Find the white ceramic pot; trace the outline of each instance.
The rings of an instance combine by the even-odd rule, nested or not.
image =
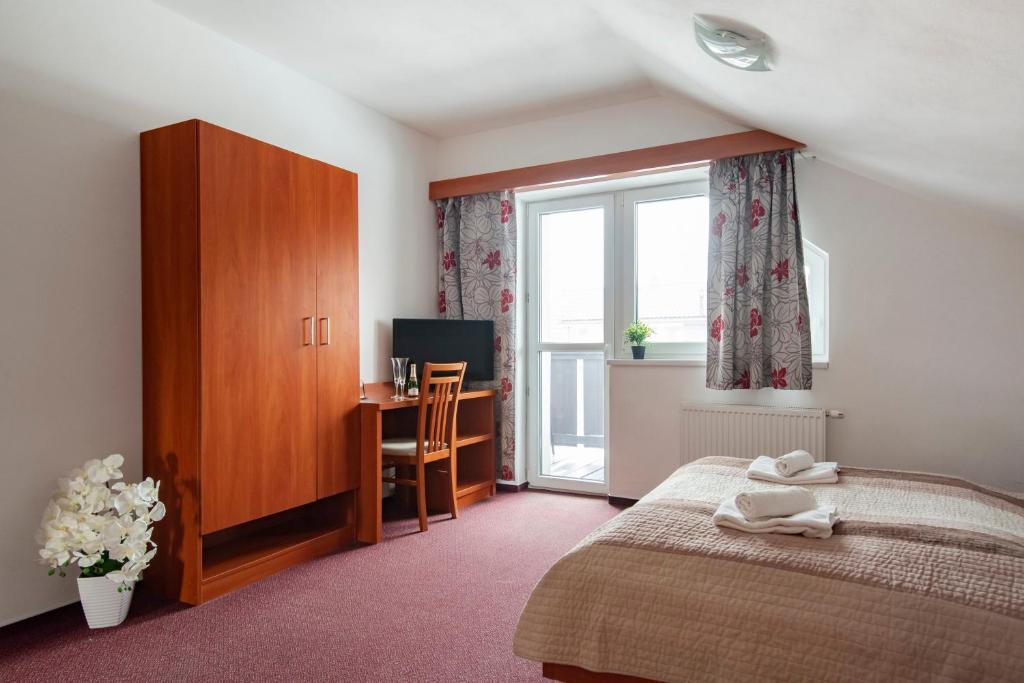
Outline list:
[[[125,590],[118,593],[118,584],[105,577],[77,578],[79,592],[82,606],[89,627],[95,629],[116,626],[124,621],[128,613],[134,591]]]

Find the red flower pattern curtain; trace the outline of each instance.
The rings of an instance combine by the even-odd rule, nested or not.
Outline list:
[[[710,230],[708,280],[708,330],[706,387],[713,389],[810,389],[812,385],[812,365],[809,314],[802,241],[798,215],[792,150],[712,161],[709,176]]]
[[[513,394],[516,369],[515,342],[516,320],[514,301],[517,271],[516,223],[514,213],[514,197],[512,191],[506,191],[436,200],[439,269],[439,314],[442,319],[494,320],[495,329],[495,357],[494,388],[498,389],[499,409],[500,479],[515,481],[515,398]]]

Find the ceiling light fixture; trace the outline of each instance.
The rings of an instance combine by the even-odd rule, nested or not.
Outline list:
[[[694,30],[697,43],[706,53],[716,60],[731,67],[747,71],[768,71],[772,69],[767,61],[768,51],[768,39],[764,34],[745,35],[714,24],[707,18],[694,14]]]

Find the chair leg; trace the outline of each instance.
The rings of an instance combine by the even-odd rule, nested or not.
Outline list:
[[[427,520],[426,497],[426,485],[425,466],[423,462],[419,462],[416,466],[416,478],[417,484],[416,489],[417,503],[420,531],[425,532],[428,526]]]
[[[449,472],[450,476],[449,483],[449,507],[451,516],[454,520],[458,518],[457,483],[457,470],[456,466],[455,453],[452,452],[449,462]]]
[[[396,486],[396,492],[397,499],[402,509],[406,511],[412,509],[413,505],[412,492],[408,486]],[[412,478],[413,468],[408,465],[396,465],[396,478],[400,477],[407,479]]]

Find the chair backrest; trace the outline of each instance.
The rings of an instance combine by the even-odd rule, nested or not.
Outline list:
[[[425,362],[421,381],[419,410],[417,432],[417,455],[439,451],[454,445],[456,416],[459,396],[467,364],[463,362],[443,364]]]

